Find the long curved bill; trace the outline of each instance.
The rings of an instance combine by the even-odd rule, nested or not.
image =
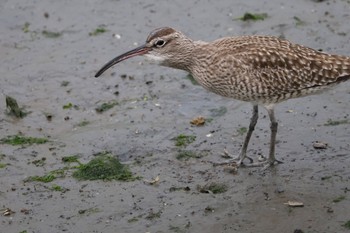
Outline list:
[[[141,46],[136,48],[121,55],[113,59],[104,65],[95,75],[96,79],[98,77],[108,69],[118,63],[129,58],[140,55],[147,54],[150,49],[150,48],[143,45]]]

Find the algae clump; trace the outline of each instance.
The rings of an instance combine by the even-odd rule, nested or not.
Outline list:
[[[86,164],[82,164],[73,174],[73,178],[74,177],[80,180],[95,180],[99,179],[106,180],[111,180],[113,179],[123,181],[133,181],[139,177],[134,177],[129,169],[129,167],[120,163],[119,160],[113,157],[108,153],[102,153],[92,160]]]
[[[268,14],[264,13],[258,14],[260,13],[254,13],[246,12],[243,16],[238,18],[238,20],[246,21],[250,21],[250,20],[254,21],[263,20],[267,18],[268,16]]]
[[[213,182],[209,184],[207,184],[203,186],[198,185],[197,188],[201,193],[210,193],[217,194],[226,192],[228,190],[227,185],[221,183],[217,183]]]
[[[20,135],[15,135],[11,136],[8,136],[5,138],[0,139],[0,143],[14,145],[23,145],[42,144],[48,142],[48,140],[47,138],[43,138],[27,137]]]
[[[175,142],[175,146],[181,147],[185,147],[189,145],[190,144],[195,141],[196,137],[197,136],[191,135],[187,135],[182,134],[178,135],[178,136],[174,138]]]
[[[94,109],[97,111],[95,112],[102,113],[112,108],[116,105],[118,105],[118,102],[114,101],[111,101],[104,103]]]
[[[9,111],[8,112],[9,115],[12,115],[18,118],[23,118],[30,113],[25,111],[24,112],[24,107],[20,108],[17,102],[17,100],[9,96],[6,96],[6,106]]]

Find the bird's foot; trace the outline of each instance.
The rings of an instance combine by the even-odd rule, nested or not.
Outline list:
[[[275,165],[275,164],[279,164],[283,163],[283,162],[273,158],[273,159],[268,158],[267,160],[265,157],[261,156],[260,158],[259,156],[259,161],[254,163],[246,164],[244,164],[244,166],[249,167],[263,167],[262,170],[266,170],[271,167]]]
[[[241,166],[239,165],[243,164],[243,160],[247,158],[248,160],[249,158],[250,163],[253,163],[253,159],[247,156],[241,152],[238,156],[235,156],[231,154],[225,149],[224,148],[224,152],[220,155],[225,158],[229,158],[228,160],[220,162],[212,162],[214,166],[227,165],[236,164],[237,166]]]
[[[220,162],[212,162],[214,166],[227,165],[234,165],[237,167],[241,167],[239,166],[246,167],[263,167],[262,170],[266,170],[275,165],[276,164],[280,164],[284,162],[278,160],[274,158],[267,158],[263,156],[258,157],[258,162],[253,162],[253,159],[245,155],[233,156],[225,149],[223,154],[221,155],[223,156],[230,159]],[[250,162],[249,164],[245,164],[244,165],[243,160],[247,158]]]

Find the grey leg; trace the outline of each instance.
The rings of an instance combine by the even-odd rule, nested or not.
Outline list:
[[[270,165],[273,165],[276,160],[275,157],[275,148],[276,138],[278,126],[278,121],[277,123],[274,113],[274,109],[272,108],[268,108],[270,109],[267,109],[271,124],[270,125],[271,132],[270,143],[270,148],[268,161]]]
[[[240,165],[242,164],[244,159],[248,158],[249,159],[251,163],[244,166],[253,167],[260,166],[264,166],[264,170],[265,169],[271,166],[276,162],[278,163],[282,163],[282,162],[275,159],[275,148],[277,131],[278,127],[278,123],[276,120],[274,113],[274,109],[272,105],[266,107],[270,120],[271,124],[270,125],[271,134],[270,141],[270,147],[269,156],[267,160],[260,162],[252,163],[253,161],[251,158],[246,155],[247,149],[253,132],[255,128],[256,124],[258,120],[258,105],[253,105],[253,114],[251,118],[249,128],[242,147],[239,156],[235,158],[233,158],[227,161],[219,163],[214,163],[214,165],[220,165],[229,164],[236,161],[237,164]],[[228,154],[227,152],[224,153]]]
[[[279,163],[283,163],[282,162],[275,159],[275,150],[276,138],[278,126],[278,122],[277,122],[274,114],[274,110],[273,106],[270,106],[266,108],[270,119],[270,128],[271,132],[270,141],[270,147],[269,156],[267,160],[262,162],[253,163],[246,166],[256,167],[254,166],[264,166],[264,169],[268,168],[273,165],[274,165],[275,162]]]
[[[253,105],[253,114],[250,120],[249,128],[247,133],[242,147],[238,158],[238,164],[241,164],[245,158],[247,158],[251,161],[249,162],[253,162],[253,161],[250,157],[246,156],[246,154],[249,142],[258,120],[258,105]]]
[[[250,120],[250,123],[249,128],[247,133],[242,147],[240,152],[238,156],[232,156],[225,150],[224,154],[233,158],[224,162],[214,163],[214,165],[220,165],[229,164],[233,162],[237,163],[238,165],[242,164],[244,159],[249,159],[251,164],[253,161],[254,160],[246,155],[246,154],[249,142],[258,120],[258,105],[253,105],[253,110],[252,112],[253,114]]]

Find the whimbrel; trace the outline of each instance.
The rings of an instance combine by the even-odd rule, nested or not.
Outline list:
[[[246,157],[252,162],[251,158],[246,155],[249,142],[258,119],[258,105],[266,107],[271,124],[270,128],[271,132],[269,154],[268,159],[255,165],[271,166],[276,162],[275,155],[275,144],[278,124],[274,112],[274,106],[283,101],[312,94],[318,93],[337,84],[350,79],[350,57],[327,54],[271,36],[247,36],[227,37],[210,42],[194,41],[178,31],[168,27],[164,27],[152,31],[147,38],[144,45],[116,57],[106,64],[96,73],[95,77],[99,76],[109,68],[126,59],[139,55],[144,55],[157,61],[164,66],[184,70],[190,73],[198,83],[208,90],[222,96],[252,103],[253,107],[253,112],[250,122],[249,128],[239,155],[232,159],[241,165]]]

